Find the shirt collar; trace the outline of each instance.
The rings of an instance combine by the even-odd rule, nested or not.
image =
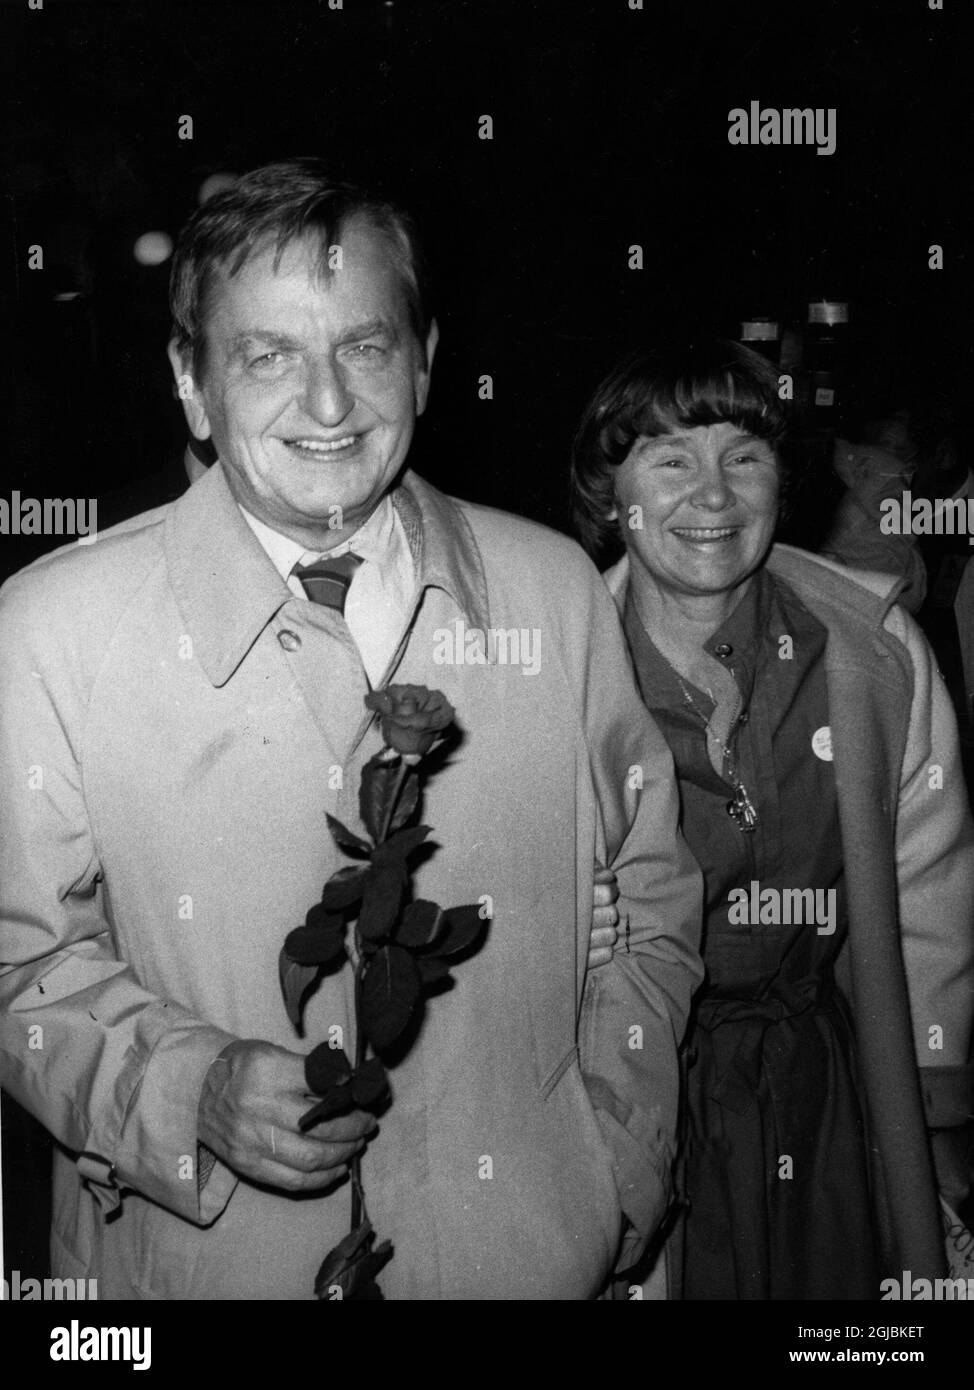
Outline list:
[[[713,699],[679,674],[653,641],[639,612],[632,586],[627,585],[621,596],[621,606],[623,625],[643,701],[651,708],[680,707],[687,687],[695,691],[699,700],[710,712],[714,706]],[[763,570],[757,573],[737,607],[725,622],[702,646],[713,656],[717,646],[727,643],[738,658],[735,667],[743,660],[752,668],[754,653],[761,634],[760,620],[767,607],[767,596],[761,591],[771,582]]]
[[[176,603],[201,665],[214,686],[225,685],[273,616],[293,596],[277,566],[268,563],[268,555],[234,499],[219,461],[170,507],[166,522],[165,551]],[[440,588],[454,600],[468,626],[487,630],[490,626],[486,579],[481,553],[461,504],[431,486],[410,470],[390,495],[402,523],[417,574],[417,597],[427,588]]]
[[[389,555],[393,545],[395,520],[395,513],[390,497],[386,495],[363,524],[350,538],[327,552],[328,558],[337,558],[351,550],[363,559],[374,561],[381,566]],[[298,542],[278,531],[259,519],[238,503],[239,509],[282,579],[287,580],[297,563],[308,564],[320,558],[324,552],[308,550]]]
[[[719,657],[718,648],[724,647],[729,666],[733,669],[745,703],[750,703],[757,669],[761,660],[772,661],[777,657],[779,637],[788,634],[809,653],[815,654],[825,647],[826,629],[782,580],[778,581],[765,565],[754,574],[750,584],[734,611],[703,645],[705,651]],[[709,710],[714,708],[713,699],[681,677],[653,643],[639,614],[631,586],[626,587],[622,605],[623,625],[632,656],[638,684],[645,703],[653,708],[663,708],[684,698],[683,685],[689,685],[696,691],[698,702]]]

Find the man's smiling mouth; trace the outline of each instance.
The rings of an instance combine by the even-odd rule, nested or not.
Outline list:
[[[355,434],[349,434],[333,440],[324,440],[311,437],[301,437],[284,441],[288,447],[302,453],[320,455],[335,454],[351,447],[359,441],[361,435]]]

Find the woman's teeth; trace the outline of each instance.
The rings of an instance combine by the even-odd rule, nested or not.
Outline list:
[[[736,534],[737,528],[729,528],[710,529],[700,528],[674,528],[674,533],[681,537],[694,541],[709,541],[725,539]]]

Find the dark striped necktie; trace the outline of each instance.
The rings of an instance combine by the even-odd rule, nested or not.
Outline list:
[[[334,559],[325,557],[306,566],[295,565],[293,572],[299,579],[309,599],[314,602],[331,608],[343,615],[347,593],[356,570],[362,562],[362,557],[348,552]]]

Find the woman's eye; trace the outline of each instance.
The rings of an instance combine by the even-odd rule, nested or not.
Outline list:
[[[773,463],[773,458],[770,453],[760,450],[747,451],[733,456],[730,461],[735,464],[741,464],[748,465],[752,464],[759,465]]]
[[[730,456],[730,462],[747,464],[754,463],[771,463],[775,460],[772,451],[768,448],[760,446],[753,446],[749,448],[745,448]]]

